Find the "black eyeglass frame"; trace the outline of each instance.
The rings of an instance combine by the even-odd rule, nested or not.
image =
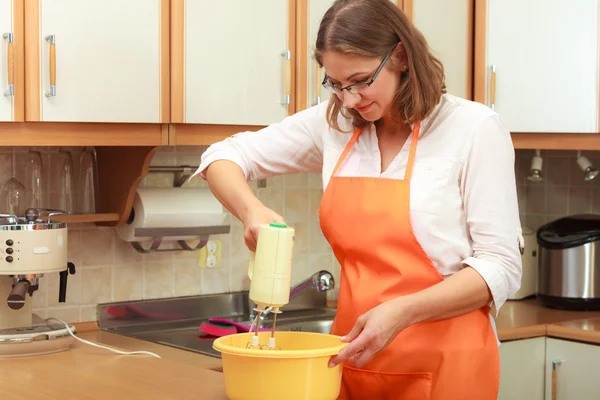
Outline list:
[[[331,84],[327,83],[328,77],[326,73],[322,82],[322,86],[331,93],[336,94],[342,95],[344,90],[346,90],[350,93],[355,94],[351,91],[353,87],[366,85],[366,87],[370,87],[374,82],[386,63],[391,57],[396,46],[395,45],[393,50],[384,58],[379,66],[372,76],[368,81],[364,82],[359,82],[343,87],[338,86]]]

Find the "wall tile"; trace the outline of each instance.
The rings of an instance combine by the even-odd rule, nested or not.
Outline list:
[[[144,274],[143,263],[136,263],[134,264],[129,264],[115,265],[114,270],[114,301],[128,301],[139,300],[143,298]]]
[[[528,185],[526,188],[526,196],[527,200],[526,205],[526,213],[546,213],[546,204],[545,187],[542,185]]]
[[[200,295],[202,292],[202,285],[201,270],[196,259],[186,259],[182,260],[178,260],[174,262],[174,296],[181,296]]]
[[[88,268],[81,270],[81,279],[84,284],[81,289],[82,294],[81,297],[82,298],[81,303],[85,305],[92,305],[112,301],[113,296],[112,291],[114,286],[113,279],[113,266],[107,266],[105,267],[100,267]]]
[[[174,269],[172,264],[161,262],[148,262],[143,264],[144,272],[144,292],[143,299],[165,298],[172,297],[174,290]]]
[[[547,186],[547,203],[546,212],[554,214],[562,214],[567,213],[568,209],[569,191],[569,186]]]
[[[285,203],[284,218],[286,222],[290,224],[295,222],[306,221],[309,217],[309,203],[308,190],[304,189],[285,189]]]
[[[591,212],[592,208],[592,187],[573,187],[570,192],[569,201],[569,213],[572,214],[583,213],[587,213]]]
[[[225,267],[219,268],[212,268],[214,269],[202,268],[201,270],[202,290],[202,294],[226,293],[230,292],[230,280],[229,275],[230,269]]]
[[[81,231],[81,241],[82,245],[81,254],[82,259],[81,266],[87,266],[110,265],[114,264],[114,248],[115,234],[112,229],[104,228],[97,228],[95,229],[85,230]]]
[[[301,173],[292,174],[284,175],[284,186],[287,188],[294,188],[305,189],[309,187],[309,174]]]
[[[292,224],[295,231],[294,244],[294,254],[308,254],[310,251],[310,241],[309,222],[300,222]]]
[[[548,185],[568,185],[569,181],[569,167],[571,160],[565,157],[548,157],[546,165],[546,180]]]

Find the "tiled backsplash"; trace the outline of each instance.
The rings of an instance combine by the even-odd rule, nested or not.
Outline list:
[[[516,173],[520,212],[522,225],[535,229],[539,228],[542,224],[564,216],[580,213],[600,213],[600,175],[591,181],[585,181],[583,172],[576,161],[577,151],[541,151],[543,162],[542,174],[545,179],[541,182],[532,182],[526,179],[530,175],[531,161],[534,154],[534,150],[516,150]],[[600,152],[592,151],[583,151],[582,154],[587,157],[595,168],[600,168]]]
[[[54,273],[40,279],[40,288],[33,296],[33,311],[42,317],[53,316],[69,322],[91,321],[96,319],[96,304],[103,302],[158,298],[239,291],[248,289],[247,269],[249,252],[245,246],[243,236],[243,225],[230,215],[231,233],[212,237],[222,241],[222,266],[217,269],[206,269],[198,267],[198,252],[181,251],[140,254],[118,237],[114,228],[100,227],[90,224],[69,224],[68,259],[76,265],[77,274],[69,276],[66,303],[58,303],[59,275]],[[319,228],[318,209],[322,193],[322,182],[319,174],[295,174],[269,179],[265,188],[257,188],[256,182],[251,185],[256,194],[266,205],[282,215],[288,223],[296,229],[296,238],[293,266],[292,285],[321,269],[329,270],[339,277],[339,267]],[[202,147],[163,148],[153,157],[152,165],[198,165]],[[141,184],[145,187],[169,187],[173,185],[174,175],[167,173],[150,173]],[[5,156],[2,168],[4,181],[10,176],[10,149],[4,148]],[[205,182],[200,178],[185,185],[194,186],[206,186]]]
[[[101,302],[119,301],[240,291],[248,288],[247,267],[248,251],[244,245],[242,224],[231,216],[231,234],[214,237],[222,242],[222,268],[206,269],[198,267],[197,253],[184,251],[141,254],[135,251],[130,244],[119,239],[114,229],[87,224],[69,226],[68,259],[76,264],[77,273],[68,277],[67,303],[58,303],[59,276],[55,274],[42,278],[39,291],[33,295],[34,312],[43,317],[53,316],[72,322],[95,320],[96,305]],[[600,212],[600,179],[586,182],[576,162],[576,151],[542,151],[544,182],[536,183],[527,180],[534,151],[518,150],[516,154],[516,172],[522,224],[535,229],[547,221],[566,215],[581,212]],[[257,188],[256,183],[250,184],[258,197],[269,207],[282,214],[286,221],[296,229],[297,235],[293,265],[292,284],[296,283],[320,269],[329,269],[339,279],[339,267],[319,228],[318,209],[322,193],[322,182],[319,174],[297,174],[268,179],[266,188]],[[197,165],[203,148],[199,147],[163,148],[154,157],[152,165]],[[152,172],[141,184],[146,187],[168,187],[173,185],[174,174]],[[10,174],[10,149],[4,148],[0,152],[2,180],[8,179]],[[594,166],[600,167],[600,152],[584,152]],[[192,186],[206,186],[202,179],[188,183]]]

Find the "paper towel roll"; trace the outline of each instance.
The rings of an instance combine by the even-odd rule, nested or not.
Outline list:
[[[208,188],[139,188],[136,193],[133,205],[133,220],[116,228],[120,238],[128,242],[141,241],[147,241],[149,237],[135,237],[135,228],[165,228],[218,226],[225,225],[226,214],[223,207]],[[164,241],[197,239],[198,237],[188,236],[164,237]]]

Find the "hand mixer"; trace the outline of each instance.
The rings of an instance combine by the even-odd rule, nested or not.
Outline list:
[[[252,329],[256,328],[251,340],[246,347],[262,349],[266,346],[259,343],[258,328],[258,322],[262,313],[270,307],[274,317],[271,334],[267,348],[271,350],[279,348],[275,342],[276,316],[282,312],[278,309],[288,303],[290,290],[292,257],[295,231],[286,225],[273,223],[261,225],[259,231],[256,252],[251,252],[248,271],[248,275],[251,281],[249,295],[250,299],[256,304],[255,310],[257,314],[250,328],[250,335],[252,335]]]

